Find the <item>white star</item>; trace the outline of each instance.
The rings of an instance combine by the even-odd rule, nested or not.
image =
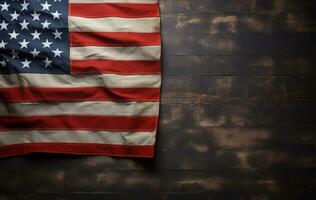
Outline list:
[[[24,0],[23,4],[20,4],[22,7],[21,11],[26,10],[28,10],[27,7],[29,4],[30,3],[26,3],[25,0]]]
[[[8,6],[9,8],[10,4],[8,4],[5,2],[2,4],[0,4],[1,8],[1,11],[5,10],[8,11]]]
[[[17,20],[17,19],[20,14],[17,14],[15,10],[13,14],[10,14],[12,18],[11,21],[16,20]]]
[[[47,22],[49,21],[45,20],[45,22],[41,23],[43,27],[43,29],[47,29],[46,28],[48,29],[50,24],[52,24]]]
[[[50,8],[51,4],[48,4],[46,0],[45,4],[41,4],[42,8],[42,11],[47,10],[49,11],[49,6]]]
[[[29,66],[31,62],[32,61],[28,61],[26,58],[24,62],[20,62],[23,64],[22,68],[30,68],[30,66]]]
[[[61,2],[61,0],[54,0],[54,2],[59,1],[57,2]]]
[[[27,48],[27,45],[31,42],[26,42],[25,38],[22,42],[19,42],[20,46],[21,44],[21,50],[23,48]]]
[[[38,56],[40,52],[41,51],[37,51],[35,47],[33,50],[33,51],[30,52],[33,56],[34,57]]]
[[[0,49],[4,49],[6,44],[8,43],[6,42],[5,42],[2,40],[0,44]]]
[[[52,50],[53,54],[54,52],[54,57],[61,57],[61,53],[63,53],[63,51],[61,51],[57,48],[56,50]]]
[[[51,65],[52,61],[49,60],[47,56],[44,62],[43,60],[44,64],[45,62],[45,67],[47,67]]]
[[[27,23],[24,19],[22,23],[18,23],[20,24],[22,28],[20,29],[24,30],[22,29],[27,29],[28,31],[28,27],[27,27],[29,23]]]
[[[16,52],[13,48],[12,50],[12,59],[16,58],[20,58],[18,56],[18,52]]]
[[[55,32],[52,33],[55,37],[56,40],[58,38],[61,39],[61,36],[62,32],[58,32],[56,28]]]
[[[53,15],[53,19],[58,18],[56,19],[60,19],[60,17],[61,13],[58,13],[57,9],[54,13],[50,13]]]
[[[5,60],[1,60],[3,61],[0,61],[0,65],[3,67],[7,66],[6,65],[6,64]]]
[[[43,46],[43,48],[48,47],[46,48],[50,48],[50,46],[52,43],[53,42],[49,42],[47,38],[45,42],[42,42]]]
[[[1,31],[3,29],[7,30],[8,23],[5,23],[4,19],[0,25],[1,27]]]
[[[14,29],[12,33],[8,33],[10,36],[10,40],[13,39],[17,39],[17,37],[19,34],[20,33],[16,33]]]
[[[39,14],[34,11],[34,12],[35,13],[31,14],[33,18],[32,22],[33,21],[34,21],[38,20],[39,22],[39,18],[40,14]]]
[[[33,40],[37,39],[41,39],[39,37],[41,34],[42,33],[38,33],[36,29],[33,34],[32,32],[31,35],[33,35]]]

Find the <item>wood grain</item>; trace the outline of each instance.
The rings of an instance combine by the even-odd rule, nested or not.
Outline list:
[[[146,159],[121,159],[102,156],[76,156],[37,154],[0,160],[0,200],[49,200],[56,199],[73,200],[100,199],[104,200],[141,199],[187,200],[196,199],[250,199],[255,200],[278,199],[314,199],[316,194],[316,66],[316,1],[310,0],[161,0],[163,48],[163,79],[161,112],[157,141],[156,158],[152,160]]]

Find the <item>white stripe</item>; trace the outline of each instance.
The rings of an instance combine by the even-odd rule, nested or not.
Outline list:
[[[68,26],[70,32],[126,32],[149,33],[160,32],[160,17],[148,18],[120,18],[116,17],[96,18],[86,18],[74,16],[68,16]]]
[[[135,46],[129,47],[102,47],[87,46],[83,47],[74,47],[70,48],[70,59],[73,60],[83,60],[96,59],[119,60],[123,61],[146,60],[160,60],[161,48],[160,46],[139,46],[133,47]]]
[[[129,145],[153,145],[155,142],[155,132],[120,132],[98,131],[74,131],[66,130],[68,131],[57,130],[47,131],[35,130],[33,131],[0,131],[0,145],[7,145],[29,143],[47,143],[52,142],[75,143],[91,143],[106,144]]]
[[[156,3],[159,1],[157,0],[69,0],[69,3],[140,3],[149,4]]]
[[[158,115],[159,107],[159,103],[155,102],[113,102],[107,101],[103,102],[101,101],[88,101],[86,102],[61,102],[39,103],[4,103],[0,102],[0,116],[39,116],[46,115],[44,116],[59,115],[100,115],[123,116],[154,116]]]
[[[153,87],[158,88],[161,84],[161,79],[160,75],[127,75],[105,74],[85,75],[45,74],[41,74],[22,73],[18,74],[0,74],[0,88],[28,87],[39,87],[54,88],[58,87],[63,88],[86,87],[99,87],[122,88],[149,88]]]

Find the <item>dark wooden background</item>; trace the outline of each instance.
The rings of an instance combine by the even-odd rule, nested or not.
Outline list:
[[[155,160],[139,159],[118,159],[107,157],[89,157],[37,154],[28,156],[0,160],[0,200],[51,200],[60,199],[64,200],[149,199],[181,200],[220,199],[249,199],[254,200],[279,199],[315,199],[316,181],[316,61],[315,57],[316,33],[316,0],[161,0],[163,43],[163,83],[161,115],[158,136],[157,151]]]

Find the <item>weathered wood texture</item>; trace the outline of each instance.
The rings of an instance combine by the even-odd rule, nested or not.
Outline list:
[[[154,160],[138,159],[118,159],[107,157],[87,157],[37,154],[28,156],[0,160],[0,200],[16,199],[45,200],[62,199],[66,200],[105,199],[177,199],[181,200],[202,199],[250,199],[254,200],[277,199],[315,199],[316,193],[316,53],[316,0],[161,0],[163,42],[163,75],[162,104],[157,146],[157,156]]]

